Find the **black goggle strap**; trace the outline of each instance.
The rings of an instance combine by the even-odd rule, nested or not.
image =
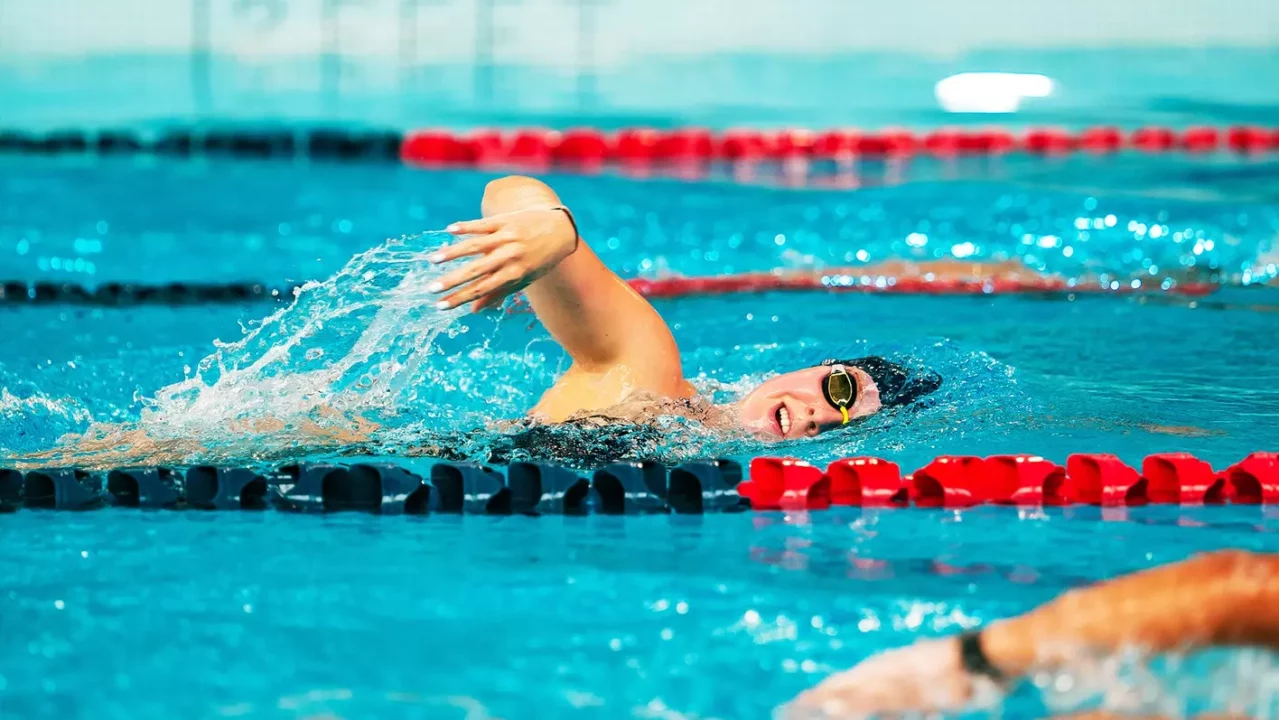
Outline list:
[[[830,372],[823,383],[822,390],[827,402],[840,411],[842,416],[842,424],[848,424],[850,420],[849,408],[855,403],[857,394],[856,381],[842,364],[828,362],[831,368]]]

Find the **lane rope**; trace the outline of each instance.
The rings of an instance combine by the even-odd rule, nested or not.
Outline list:
[[[986,156],[1016,153],[1055,155],[1078,152],[1106,154],[1128,151],[1148,153],[1267,153],[1279,151],[1279,128],[1249,125],[1225,127],[1199,126],[1180,128],[1153,126],[1128,129],[1104,125],[1079,129],[1037,128],[1019,132],[996,128],[944,128],[920,132],[903,129],[864,130],[854,129],[730,129],[722,131],[693,127],[669,129],[629,128],[613,132],[590,128],[560,130],[529,128],[472,130],[426,129],[409,130],[327,127],[250,127],[174,128],[153,133],[126,129],[67,129],[44,132],[0,129],[0,154],[60,155],[94,153],[102,155],[221,156],[264,159],[305,157],[342,161],[402,161],[413,165],[542,168],[556,166],[588,171],[606,164],[680,164],[719,161],[738,163],[800,159],[839,161],[880,158]]]
[[[1159,294],[1182,297],[1205,297],[1222,286],[1210,283],[1178,283],[1150,278],[1133,281],[1077,281],[1052,278],[935,279],[842,274],[798,273],[743,273],[719,276],[695,277],[632,278],[626,282],[643,296],[658,299],[773,292],[809,292],[911,295],[1039,295],[1070,298],[1076,294],[1101,295],[1122,295]],[[146,284],[112,282],[94,286],[71,283],[0,281],[0,306],[38,305],[109,307],[213,305],[290,301],[301,284],[269,285],[255,282]]]
[[[0,469],[0,512],[23,509],[92,510],[111,506],[182,510],[276,510],[304,513],[359,511],[386,514],[584,515],[699,514],[753,511],[820,511],[834,507],[963,509],[986,504],[1028,507],[1079,505],[1101,506],[1279,504],[1279,452],[1256,452],[1219,471],[1187,452],[1147,455],[1138,471],[1112,454],[1071,454],[1064,466],[1037,455],[941,456],[905,476],[897,463],[873,456],[838,459],[824,469],[795,458],[759,457],[750,462],[748,478],[737,461],[726,459],[687,462],[671,468],[642,459],[614,462],[589,473],[547,462],[516,462],[503,469],[478,464],[445,462],[433,464],[425,477],[404,466],[380,462],[347,464],[300,463],[262,472],[246,467],[193,466],[182,472],[166,467],[130,467],[97,472],[72,468],[19,471]]]

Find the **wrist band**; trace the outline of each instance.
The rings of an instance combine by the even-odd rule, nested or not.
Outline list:
[[[961,663],[964,670],[970,674],[987,677],[997,682],[1002,682],[1006,679],[1004,675],[989,659],[982,647],[980,631],[970,630],[962,633],[958,636],[960,648]]]
[[[562,206],[554,206],[548,209],[562,211],[568,219],[572,227],[574,234],[574,251],[575,253],[580,243],[580,235],[574,215],[568,207],[560,205]]]

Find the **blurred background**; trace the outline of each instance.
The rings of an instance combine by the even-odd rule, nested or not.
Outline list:
[[[631,124],[932,126],[967,122],[1032,123],[1267,123],[1279,116],[1279,3],[1269,0],[1082,0],[1053,3],[1022,0],[895,0],[297,0],[0,0],[0,122],[29,129],[198,118],[354,122],[399,126],[531,123],[609,127]],[[1011,102],[947,103],[937,84],[955,74],[972,72],[1028,73],[1048,78],[1049,90]]]

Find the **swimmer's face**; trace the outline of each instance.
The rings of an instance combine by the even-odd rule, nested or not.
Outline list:
[[[826,401],[821,387],[830,371],[829,367],[819,366],[783,374],[768,380],[755,389],[742,400],[739,407],[739,418],[744,427],[762,439],[779,440],[809,437],[843,426],[842,412]],[[864,417],[878,411],[881,406],[878,390],[869,376],[859,368],[847,367],[848,371],[853,374],[859,389],[856,402],[850,409],[850,418]]]

